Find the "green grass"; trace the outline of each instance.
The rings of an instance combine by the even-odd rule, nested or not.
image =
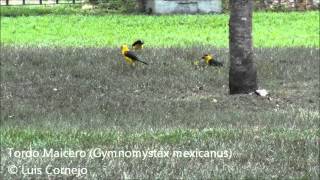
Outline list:
[[[45,167],[49,164],[59,167],[87,167],[89,172],[86,179],[114,179],[121,178],[166,179],[187,178],[206,179],[214,177],[234,179],[247,178],[261,179],[279,178],[283,179],[294,178],[316,179],[318,175],[319,135],[318,123],[319,119],[319,48],[255,48],[255,60],[258,70],[259,86],[269,90],[271,99],[250,95],[239,95],[229,96],[228,91],[228,50],[207,46],[201,46],[189,48],[146,48],[139,55],[151,65],[138,64],[133,68],[124,63],[118,48],[92,48],[28,47],[2,46],[1,61],[1,156],[1,166],[4,179],[20,178],[20,174],[16,176],[10,175],[6,169],[11,165],[34,167]],[[8,156],[7,148],[18,150],[26,150],[31,148],[35,150],[67,148],[88,151],[93,148],[101,148],[105,150],[180,150],[184,151],[197,150],[230,150],[234,153],[231,159],[208,158],[149,158],[144,160],[140,158],[111,158],[106,160],[81,158],[42,158],[24,159]],[[204,52],[213,52],[219,60],[225,62],[225,67],[220,69],[210,67],[200,68],[192,66],[192,61],[199,58]],[[46,175],[29,175],[30,178],[46,178]],[[56,176],[56,178],[66,178],[66,176]]]
[[[112,15],[100,16],[95,12],[95,16],[90,16],[91,12],[80,12],[77,8],[63,6],[54,9],[38,8],[36,12],[31,8],[1,12],[1,101],[0,112],[1,122],[0,134],[1,142],[1,179],[20,179],[22,174],[10,175],[7,169],[10,165],[45,168],[48,164],[58,167],[87,167],[89,172],[85,179],[175,179],[179,178],[188,179],[269,179],[273,178],[286,179],[316,179],[319,175],[319,91],[319,12],[296,13],[255,13],[254,24],[255,61],[258,71],[259,86],[270,91],[270,99],[251,95],[239,95],[229,96],[228,91],[228,68],[229,64],[227,15],[178,15],[170,16]],[[208,158],[150,158],[143,160],[139,158],[112,158],[108,160],[80,158],[26,158],[8,157],[8,147],[17,150],[26,150],[30,148],[37,150],[52,148],[58,150],[62,148],[89,151],[94,148],[101,148],[105,150],[180,150],[184,151],[197,150],[230,150],[234,153],[231,159]],[[119,51],[119,44],[130,43],[140,37],[146,42],[146,48],[139,54],[150,66],[139,64],[135,67],[131,67],[124,63]],[[194,67],[191,63],[207,52],[211,52],[225,64],[224,68]],[[25,178],[47,179],[48,175],[26,175]],[[73,176],[58,175],[54,178],[61,178],[77,179]],[[14,11],[16,17],[2,17],[7,13],[12,15]],[[78,15],[64,16],[69,13]],[[46,16],[31,16],[41,14]]]
[[[171,156],[163,158],[124,158],[110,157],[106,159],[98,158],[89,159],[83,158],[41,158],[41,161],[20,158],[14,157],[8,158],[7,151],[2,151],[2,166],[7,167],[13,164],[29,167],[45,167],[49,164],[58,167],[64,166],[73,167],[87,167],[90,174],[85,177],[90,180],[94,177],[107,178],[121,177],[125,174],[131,178],[198,178],[227,177],[235,179],[248,177],[253,178],[316,178],[318,173],[317,150],[317,138],[320,132],[313,129],[304,130],[280,128],[231,128],[227,129],[213,128],[201,130],[179,129],[165,131],[136,133],[120,133],[115,131],[103,132],[71,130],[59,131],[50,131],[26,129],[0,129],[3,140],[2,147],[17,150],[27,150],[31,147],[35,151],[43,152],[43,148],[48,150],[52,148],[59,151],[59,149],[88,152],[94,149],[99,148],[105,151],[144,151],[149,150],[168,151]],[[172,151],[218,151],[227,150],[232,152],[231,159],[209,158],[179,158],[172,156]],[[29,175],[29,177],[46,177],[46,175]],[[21,177],[9,175],[5,172],[4,177]],[[67,177],[59,175],[55,177]]]
[[[167,145],[179,146],[181,144],[186,144],[187,142],[206,141],[230,141],[234,142],[240,139],[247,140],[252,138],[259,137],[259,140],[266,141],[279,140],[291,142],[301,140],[316,142],[320,132],[315,129],[309,129],[305,130],[299,129],[275,128],[264,128],[256,127],[254,128],[249,127],[245,128],[232,128],[228,129],[224,128],[212,128],[199,130],[197,129],[177,129],[154,131],[147,131],[139,133],[131,133],[108,130],[99,132],[95,131],[83,131],[76,129],[63,130],[59,129],[56,131],[51,131],[25,128],[27,129],[13,128],[2,128],[1,137],[3,140],[1,145],[5,148],[28,149],[31,145],[34,149],[51,148],[58,149],[62,147],[67,148],[75,148],[88,149],[102,146],[105,144],[121,144],[122,146],[133,143],[138,143],[147,144],[151,142],[155,142]]]
[[[63,15],[4,17],[1,18],[1,43],[6,44],[28,44],[40,46],[77,46],[102,47],[106,46],[117,47],[123,43],[131,43],[137,39],[143,39],[148,47],[167,47],[176,46],[189,47],[195,45],[211,45],[217,47],[228,47],[228,15],[224,14],[222,15],[185,15],[163,16],[127,15],[85,16],[79,15],[63,16]],[[255,13],[254,18],[253,37],[255,47],[290,47],[294,46],[305,47],[319,47],[319,15],[317,11],[312,12],[268,13]]]

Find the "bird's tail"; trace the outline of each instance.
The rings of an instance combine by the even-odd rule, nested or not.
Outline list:
[[[146,65],[147,65],[149,64],[141,60],[137,59],[137,61],[142,63]]]
[[[223,63],[221,62],[217,62],[218,66],[223,67]]]

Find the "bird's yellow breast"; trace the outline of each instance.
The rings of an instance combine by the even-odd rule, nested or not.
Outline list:
[[[131,65],[132,64],[135,62],[130,58],[125,56],[126,57],[124,57],[126,62]]]
[[[130,58],[126,56],[125,57],[125,53],[129,51],[129,49],[127,45],[122,45],[121,48],[121,54],[123,55],[126,62],[126,63],[130,64],[130,65],[134,63],[134,61]]]
[[[130,50],[129,49],[127,45],[122,45],[121,47],[121,51],[122,55],[126,54],[124,53]]]
[[[212,60],[213,61],[214,60],[213,56],[209,55],[208,55],[204,57],[204,59],[206,63],[206,64],[210,64]]]

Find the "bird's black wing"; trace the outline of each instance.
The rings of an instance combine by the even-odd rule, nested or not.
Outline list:
[[[223,63],[215,60],[214,59],[213,64],[214,66],[218,66],[222,67],[223,65]]]
[[[135,53],[131,51],[128,51],[124,53],[125,56],[133,60],[134,61],[138,61],[144,64],[148,65],[149,64],[145,62],[140,59]]]
[[[212,59],[209,61],[209,65],[213,66],[217,66],[222,67],[223,65],[223,63],[216,60],[217,59]]]

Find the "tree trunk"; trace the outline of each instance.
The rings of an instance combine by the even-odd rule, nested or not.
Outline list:
[[[253,0],[230,0],[229,6],[231,15],[230,14],[229,27],[229,39],[230,61],[229,80],[229,84],[230,94],[234,94],[249,93],[255,91],[257,88],[257,71],[254,63],[253,62],[252,34],[252,22]]]

